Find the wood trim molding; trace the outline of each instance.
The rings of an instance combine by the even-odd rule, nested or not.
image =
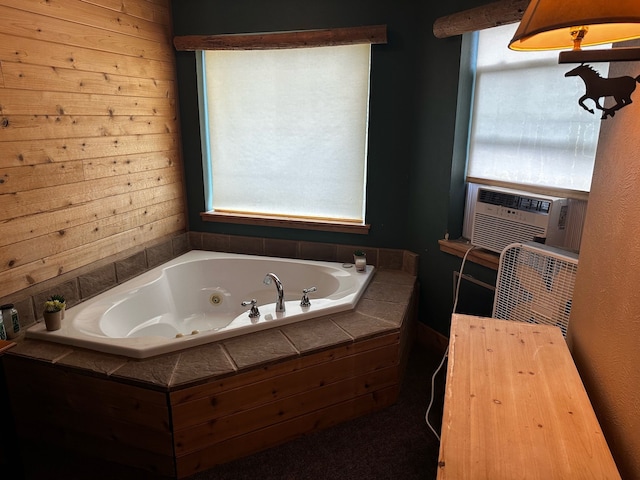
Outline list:
[[[495,2],[482,6],[456,13],[436,19],[433,26],[433,33],[438,38],[445,38],[484,29],[517,22],[520,21],[529,3],[529,0],[500,0]]]
[[[426,349],[436,355],[444,355],[448,346],[449,338],[441,334],[421,321],[418,321],[417,330],[417,342],[421,347]]]
[[[303,219],[291,217],[287,217],[260,215],[250,215],[214,211],[209,212],[201,212],[200,215],[203,221],[239,224],[298,229],[357,234],[361,234],[365,235],[369,233],[370,225],[346,222],[323,220]]]
[[[438,240],[440,251],[456,256],[460,258],[464,258],[468,251],[473,248],[473,250],[469,252],[467,260],[471,262],[475,263],[494,270],[498,270],[499,266],[499,254],[480,248],[475,248],[469,243],[461,239],[459,240],[446,240],[442,239]]]
[[[205,35],[174,36],[174,45],[177,51],[214,50],[248,50],[300,48],[360,44],[366,43],[373,44],[387,44],[387,29],[386,25],[369,26],[353,27],[298,31],[239,34]]]

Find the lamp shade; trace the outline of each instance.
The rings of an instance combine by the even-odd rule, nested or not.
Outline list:
[[[574,39],[571,32],[586,27],[586,32],[580,44],[584,46],[598,45],[640,38],[640,0],[531,0],[509,45],[511,50],[548,50],[574,48]]]

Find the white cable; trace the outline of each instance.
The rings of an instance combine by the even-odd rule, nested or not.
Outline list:
[[[469,254],[476,246],[471,246],[465,253],[463,257],[458,278],[457,281],[453,307],[452,313],[456,313],[457,306],[460,286],[461,280],[463,276],[463,271],[467,258]]]
[[[441,438],[429,421],[429,414],[433,404],[434,398],[435,378],[442,367],[448,355],[448,345],[441,361],[431,378],[431,397],[425,416],[425,420],[428,426],[434,434],[439,442]],[[463,271],[465,263],[469,254],[475,247],[471,246],[465,253],[463,257],[458,278],[457,280],[452,313],[456,312],[457,305],[461,280],[463,275]]]
[[[448,346],[444,355],[439,365],[436,370],[432,376],[431,381],[431,396],[429,404],[425,415],[425,419],[428,426],[436,437],[439,442],[441,437],[439,435],[431,424],[429,420],[429,414],[433,404],[434,398],[435,378],[437,374],[442,367],[447,357],[448,351]]]

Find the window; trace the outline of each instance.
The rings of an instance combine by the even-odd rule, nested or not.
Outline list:
[[[579,251],[583,223],[594,164],[600,127],[600,113],[590,114],[579,106],[578,100],[586,88],[580,78],[563,76],[574,66],[558,63],[558,51],[518,52],[509,50],[507,46],[517,27],[517,23],[484,30],[472,34],[476,41],[467,43],[477,50],[469,56],[474,79],[467,152],[467,195],[462,237],[470,238],[475,196],[480,183],[569,198],[569,209],[564,247]],[[593,64],[603,77],[608,76],[608,64]]]
[[[323,47],[264,50],[227,50],[199,52],[201,110],[205,115],[203,119],[203,154],[208,210],[242,215],[283,217],[316,221],[343,222],[363,225],[365,220],[366,171],[370,59],[371,47],[369,43]]]
[[[478,33],[474,94],[471,118],[467,176],[469,180],[485,183],[502,182],[525,189],[546,188],[584,192],[589,192],[601,120],[598,112],[594,115],[587,113],[577,102],[585,87],[580,78],[564,76],[573,66],[558,63],[558,51],[516,52],[509,50],[507,46],[518,24],[513,24],[484,30]],[[604,78],[608,73],[608,64],[596,64],[596,68]]]

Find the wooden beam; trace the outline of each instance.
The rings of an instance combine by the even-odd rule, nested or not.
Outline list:
[[[433,30],[434,35],[438,38],[445,38],[497,26],[518,22],[520,21],[529,3],[529,0],[500,0],[489,4],[442,17],[438,18],[434,23]]]
[[[174,45],[177,51],[211,50],[250,50],[296,48],[345,45],[368,43],[373,44],[383,44],[387,43],[386,25],[369,26],[284,32],[238,34],[208,35],[191,35],[174,37]]]

